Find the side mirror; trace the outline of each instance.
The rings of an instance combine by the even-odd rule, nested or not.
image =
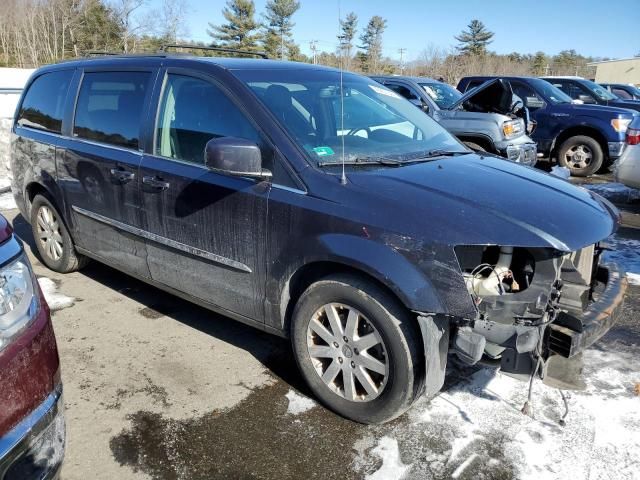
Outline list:
[[[410,102],[421,110],[426,113],[429,113],[429,106],[422,101],[421,99],[417,98],[416,98],[409,99]]]
[[[526,97],[526,106],[531,109],[534,109],[543,108],[545,104],[542,100],[534,96],[535,97]]]
[[[578,99],[582,101],[585,104],[595,104],[596,102],[592,96],[588,95],[579,95]]]
[[[262,168],[261,151],[257,145],[249,140],[232,137],[222,137],[209,140],[206,145],[204,155],[205,164],[209,169],[235,176],[241,176],[257,178],[267,178],[272,176],[271,172]]]

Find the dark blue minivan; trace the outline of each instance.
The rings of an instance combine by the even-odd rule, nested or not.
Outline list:
[[[402,414],[420,395],[434,395],[443,385],[448,352],[472,365],[487,357],[508,373],[532,378],[544,369],[546,383],[555,379],[567,388],[579,384],[581,352],[603,335],[618,318],[626,282],[615,266],[600,263],[601,242],[617,229],[618,211],[604,199],[563,180],[491,155],[474,154],[431,118],[396,93],[373,80],[326,67],[278,61],[156,54],[145,56],[110,56],[67,62],[39,69],[28,83],[17,111],[12,136],[13,192],[22,215],[30,222],[39,254],[46,266],[61,273],[76,270],[93,258],[167,291],[263,330],[292,339],[294,361],[317,398],[334,411],[359,422],[380,423]]]

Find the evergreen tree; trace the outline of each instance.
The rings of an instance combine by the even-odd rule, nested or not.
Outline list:
[[[338,38],[340,45],[340,53],[345,57],[344,66],[346,69],[350,69],[351,62],[353,54],[352,52],[353,48],[353,43],[357,30],[358,17],[353,11],[346,16],[345,20],[340,20],[341,32]]]
[[[492,41],[494,33],[487,30],[485,26],[481,21],[474,19],[468,25],[468,30],[463,31],[460,35],[454,37],[460,44],[457,48],[462,54],[479,55],[484,55],[487,51],[487,47]]]
[[[363,49],[366,56],[366,62],[365,67],[367,72],[372,73],[377,73],[382,59],[382,37],[388,21],[379,16],[373,16],[369,21],[365,30],[360,37],[360,40],[362,44],[359,48]]]
[[[546,56],[543,51],[537,51],[533,57],[532,62],[532,71],[533,75],[539,76],[545,74],[545,70],[548,63],[548,60]]]
[[[206,31],[214,40],[218,46],[228,48],[252,51],[259,50],[259,44],[261,37],[259,30],[260,25],[255,19],[255,5],[253,0],[228,0],[226,5],[221,12],[228,23],[218,26],[209,23],[210,28]]]
[[[285,59],[294,57],[299,50],[293,41],[292,36],[292,30],[295,24],[292,20],[292,16],[297,12],[300,7],[300,3],[295,0],[269,0],[266,5],[265,22],[264,49],[270,57]]]

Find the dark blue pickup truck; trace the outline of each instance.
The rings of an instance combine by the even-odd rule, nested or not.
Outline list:
[[[627,109],[597,105],[573,104],[571,98],[545,80],[529,77],[500,77],[509,81],[515,94],[522,98],[529,110],[531,117],[537,124],[535,129],[530,135],[537,144],[539,155],[557,160],[560,165],[569,168],[573,176],[588,176],[607,166],[620,156],[624,148],[625,134],[627,127],[638,113]],[[495,77],[484,76],[464,77],[459,83],[457,88],[463,93]]]

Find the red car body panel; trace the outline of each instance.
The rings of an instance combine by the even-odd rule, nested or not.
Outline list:
[[[55,338],[50,319],[49,309],[44,298],[40,292],[41,305],[37,318],[22,332],[20,336],[0,352],[0,436],[6,433],[28,414],[36,408],[54,389],[55,385],[60,382],[59,373],[59,361]]]

